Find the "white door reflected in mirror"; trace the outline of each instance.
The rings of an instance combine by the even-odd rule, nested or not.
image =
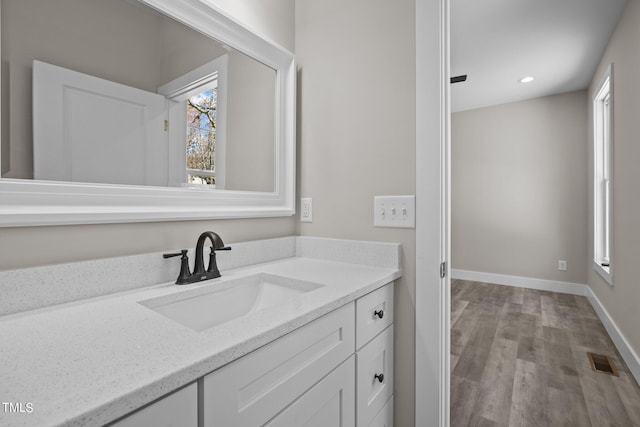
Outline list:
[[[164,96],[38,61],[33,62],[33,115],[34,179],[98,183],[167,186],[167,136],[163,129],[166,102]]]

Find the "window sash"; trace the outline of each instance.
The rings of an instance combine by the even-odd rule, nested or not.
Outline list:
[[[215,171],[204,170],[196,169],[186,169],[188,175],[197,175],[211,177],[215,177],[216,175]]]
[[[593,211],[594,217],[594,268],[609,284],[613,285],[612,265],[613,261],[612,208],[613,184],[612,179],[613,97],[612,67],[610,67],[593,99],[594,147],[593,145],[594,161]]]

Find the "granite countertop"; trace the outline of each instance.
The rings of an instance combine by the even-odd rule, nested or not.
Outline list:
[[[0,425],[101,425],[128,413],[230,362],[291,331],[400,277],[399,269],[296,256],[252,266],[223,271],[223,278],[181,287],[168,283],[77,301],[0,317],[0,402],[31,404],[32,412],[14,413],[0,410]],[[228,281],[257,273],[267,273],[325,285],[320,288],[292,298],[274,308],[259,311],[201,332],[197,332],[141,305],[141,301],[206,287],[222,286]]]

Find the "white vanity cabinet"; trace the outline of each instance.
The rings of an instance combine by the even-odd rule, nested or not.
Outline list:
[[[353,379],[355,368],[355,356],[351,356],[348,360],[343,363],[272,420],[265,425],[265,427],[291,427],[295,426],[318,427],[338,426],[343,427],[355,426],[355,387]]]
[[[391,283],[363,297],[308,324],[204,377],[204,385],[201,398],[205,427],[303,426],[350,427],[391,426],[393,417],[393,283]]]
[[[393,323],[393,283],[391,283],[356,300],[356,311],[357,337],[356,348],[359,350],[381,332]]]
[[[378,414],[371,423],[368,427],[393,427],[393,400],[391,397],[385,406]]]
[[[394,368],[393,355],[393,284],[389,284],[356,300],[357,345],[356,360],[357,369],[356,386],[357,405],[357,427],[391,426],[393,417],[393,372]]]
[[[389,284],[319,318],[199,379],[198,386],[194,383],[138,411],[114,424],[118,427],[124,427],[137,425],[227,427],[339,427],[393,427],[393,283]],[[198,425],[198,410],[202,418]]]
[[[135,427],[144,426],[167,427],[198,427],[198,413],[197,384],[193,383],[162,398],[153,403],[146,406],[118,421],[108,426],[110,427]]]
[[[355,425],[354,409],[355,405],[353,379],[355,375],[355,363],[351,362],[342,363],[354,354],[355,346],[355,304],[351,303],[308,324],[204,377],[204,387],[201,399],[203,403],[204,427],[246,427],[267,425],[278,414],[272,425],[284,425],[284,419],[297,419],[305,414],[309,416],[320,411],[330,412],[329,418],[342,420],[337,425],[346,427]],[[338,371],[333,382],[329,373]],[[346,393],[339,392],[346,388]]]

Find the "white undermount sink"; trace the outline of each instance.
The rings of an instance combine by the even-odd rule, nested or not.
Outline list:
[[[274,306],[293,297],[315,290],[323,286],[319,284],[265,273],[260,273],[192,290],[138,302],[154,311],[196,331],[202,331],[265,308]]]

